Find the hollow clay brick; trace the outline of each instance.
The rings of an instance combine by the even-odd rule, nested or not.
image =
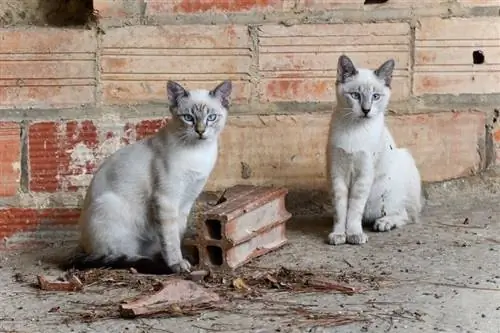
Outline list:
[[[209,267],[216,270],[234,269],[257,257],[267,253],[284,245],[287,241],[286,234],[286,222],[292,215],[285,209],[285,197],[289,190],[282,188],[264,187],[245,185],[237,185],[227,190],[224,195],[225,200],[202,214],[196,224],[197,234],[194,239],[186,240],[184,244],[196,252],[195,258],[201,266]]]

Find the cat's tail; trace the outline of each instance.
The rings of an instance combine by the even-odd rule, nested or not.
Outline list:
[[[73,269],[82,270],[102,268],[123,269],[128,269],[133,268],[138,272],[144,274],[171,274],[172,272],[161,257],[152,259],[148,258],[130,258],[124,255],[116,257],[112,257],[103,255],[95,255],[86,253],[80,246],[75,251],[68,256],[59,266],[62,270],[68,270]]]

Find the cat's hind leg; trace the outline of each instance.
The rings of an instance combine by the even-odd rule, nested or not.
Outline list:
[[[63,266],[81,269],[102,267],[117,268],[126,268],[133,267],[144,272],[150,272],[157,269],[159,265],[149,265],[154,259],[151,255],[143,251],[144,226],[145,213],[134,210],[128,202],[113,192],[106,192],[94,198],[84,208],[80,218],[81,232],[80,245],[75,253],[71,254],[67,263]]]
[[[403,210],[398,213],[395,213],[391,215],[387,215],[383,217],[376,219],[372,228],[376,231],[380,231],[381,232],[385,231],[389,231],[395,228],[401,227],[408,222],[408,216],[406,210]]]
[[[373,230],[382,232],[401,227],[409,222],[418,220],[418,216],[421,208],[420,177],[413,159],[409,152],[405,149],[395,149],[391,154],[380,166],[380,170],[378,175],[375,179],[365,210],[364,219],[373,222]]]

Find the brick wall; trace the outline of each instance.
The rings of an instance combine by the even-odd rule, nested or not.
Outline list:
[[[382,4],[367,5],[362,0],[94,0],[94,9],[99,10],[98,24],[79,28],[13,26],[0,28],[0,180],[0,236],[15,240],[19,231],[35,231],[32,235],[50,234],[75,222],[85,189],[100,161],[118,148],[155,132],[167,121],[165,82],[169,79],[177,80],[189,88],[210,87],[227,77],[234,82],[233,107],[227,129],[223,133],[219,160],[207,189],[218,189],[239,183],[284,185],[290,188],[325,188],[324,153],[330,111],[335,102],[334,86],[337,58],[342,53],[348,54],[358,65],[376,67],[391,56],[397,61],[394,79],[394,90],[388,122],[398,142],[412,150],[425,181],[438,181],[471,175],[500,162],[500,3],[496,0],[390,0]]]

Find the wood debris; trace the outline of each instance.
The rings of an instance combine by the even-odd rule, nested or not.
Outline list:
[[[75,291],[79,291],[83,289],[83,284],[80,279],[76,275],[70,274],[67,279],[67,281],[49,281],[45,276],[41,275],[37,275],[38,284],[41,290],[50,291],[64,291],[68,292]]]
[[[361,292],[362,288],[357,288],[346,284],[340,283],[322,276],[317,276],[310,272],[293,271],[283,267],[271,273],[265,273],[255,276],[251,279],[248,279],[248,286],[257,286],[261,289],[269,288],[272,289],[281,289],[296,292],[332,291],[336,291],[351,295],[352,294]]]

